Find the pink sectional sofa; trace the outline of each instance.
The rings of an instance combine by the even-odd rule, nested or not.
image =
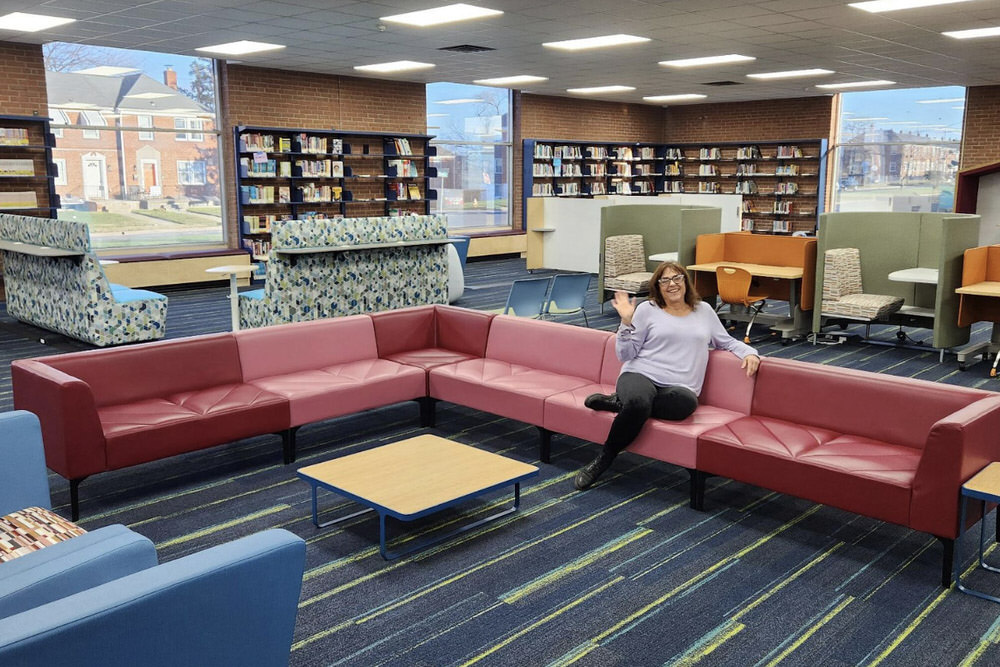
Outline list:
[[[70,480],[74,519],[78,511],[77,485],[86,476],[263,433],[281,433],[286,463],[295,460],[295,431],[304,424],[407,400],[417,400],[423,425],[433,425],[435,401],[443,400],[526,422],[540,429],[540,459],[548,462],[553,432],[603,443],[614,415],[582,407],[587,394],[612,392],[619,369],[612,333],[436,305],[214,335],[18,361],[12,363],[15,407],[35,412],[41,420],[49,467]],[[756,378],[747,378],[733,354],[712,351],[699,408],[685,421],[648,423],[629,451],[687,468],[691,474],[691,505],[702,508],[707,476],[720,475],[924,531],[939,537],[945,545],[943,584],[950,585],[954,540],[958,535],[959,486],[991,460],[1000,460],[1000,394],[773,358],[765,359]]]

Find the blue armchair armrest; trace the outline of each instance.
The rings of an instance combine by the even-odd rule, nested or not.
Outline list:
[[[288,665],[305,557],[305,541],[284,530],[273,529],[202,551],[116,580],[0,620],[0,663],[27,667],[65,665],[77,667],[131,665],[150,667],[183,665],[244,666]]]
[[[78,536],[4,563],[0,563],[0,619],[5,618],[150,567],[157,565],[155,548],[151,541],[121,525],[112,525]]]
[[[42,437],[38,419],[33,413],[23,410],[0,413],[0,516],[29,507],[40,507],[51,509],[49,490]]]

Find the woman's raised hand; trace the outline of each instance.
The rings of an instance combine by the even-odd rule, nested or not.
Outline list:
[[[628,293],[621,291],[616,291],[612,303],[613,306],[618,313],[623,324],[627,326],[631,325],[633,316],[636,306],[636,299],[633,297],[629,297]]]

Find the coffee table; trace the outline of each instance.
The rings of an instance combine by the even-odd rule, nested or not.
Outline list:
[[[379,544],[382,557],[389,560],[438,543],[518,510],[520,501],[520,482],[538,474],[537,467],[433,435],[423,435],[301,468],[297,474],[312,486],[312,519],[318,529],[373,511],[379,514]],[[514,489],[514,506],[444,534],[418,542],[404,549],[392,551],[387,549],[386,519],[390,516],[405,522],[416,520],[475,497],[512,485]],[[323,523],[318,520],[317,494],[321,488],[356,501],[367,509]]]

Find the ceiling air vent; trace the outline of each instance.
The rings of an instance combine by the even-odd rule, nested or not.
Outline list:
[[[476,53],[496,50],[495,49],[488,47],[466,44],[440,48],[437,50],[462,53]]]
[[[708,82],[700,85],[713,86],[725,86],[742,85],[742,82],[730,81],[727,80],[723,81]]]

